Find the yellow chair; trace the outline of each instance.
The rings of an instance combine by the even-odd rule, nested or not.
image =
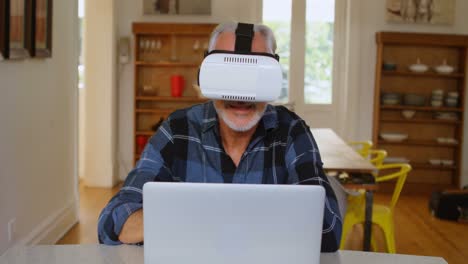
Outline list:
[[[410,164],[387,164],[379,166],[379,172],[386,170],[399,170],[389,174],[376,177],[376,182],[382,182],[396,179],[396,185],[389,205],[373,204],[372,223],[380,226],[383,230],[388,253],[396,253],[394,234],[394,225],[393,218],[395,206],[398,200],[408,173],[412,170]],[[340,248],[344,249],[347,236],[355,224],[361,224],[365,222],[365,204],[361,202],[359,204],[355,204],[352,206],[348,206],[344,219],[342,236]],[[375,248],[375,243],[372,243],[374,250]]]
[[[387,156],[387,152],[384,150],[375,149],[371,149],[370,151],[369,149],[369,160],[378,170],[383,164],[384,160]],[[352,195],[349,195],[347,199],[347,206],[350,207],[360,207],[365,201],[365,190],[359,189],[352,193]],[[378,172],[373,174],[374,177],[378,177]]]
[[[367,159],[369,154],[369,150],[372,148],[373,144],[371,141],[356,141],[354,142],[347,142],[349,143],[347,144],[356,149],[356,153],[357,152],[363,157]]]
[[[383,164],[384,160],[387,156],[387,152],[384,150],[376,149],[373,149],[369,150],[369,160],[378,170]]]

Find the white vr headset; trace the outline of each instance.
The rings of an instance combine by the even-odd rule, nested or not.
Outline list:
[[[214,50],[206,54],[201,66],[199,73],[199,85],[203,96],[212,99],[236,101],[266,102],[278,100],[280,95],[282,84],[282,71],[279,62],[279,56],[275,54],[263,53],[256,53],[251,51],[252,41],[254,33],[252,24],[239,23],[236,32],[236,36],[235,51]]]

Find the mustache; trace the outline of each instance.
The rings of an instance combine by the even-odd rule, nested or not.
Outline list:
[[[256,104],[252,102],[234,101],[223,101],[225,108],[239,107],[243,107],[255,109],[256,108]]]

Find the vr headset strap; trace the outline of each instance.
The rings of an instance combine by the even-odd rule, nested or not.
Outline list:
[[[246,54],[251,52],[252,41],[254,34],[253,28],[254,26],[253,24],[239,23],[238,24],[235,34],[236,32],[235,52],[243,53]]]

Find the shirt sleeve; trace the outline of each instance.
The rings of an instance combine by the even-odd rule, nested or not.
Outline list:
[[[121,190],[112,198],[100,214],[98,221],[98,238],[100,243],[110,245],[117,245],[122,244],[118,238],[124,224],[132,213],[142,208],[142,192],[143,186],[146,182],[155,181],[174,181],[168,163],[168,157],[171,157],[171,152],[173,148],[173,140],[168,120],[161,125],[156,135],[152,136],[145,148],[135,168],[128,175]]]
[[[291,124],[286,155],[286,163],[288,171],[288,184],[318,185],[323,186],[326,192],[324,212],[321,252],[334,252],[338,250],[341,241],[342,225],[342,219],[340,215],[337,199],[335,194],[323,170],[323,164],[321,160],[319,150],[310,130],[303,120],[298,120]]]

